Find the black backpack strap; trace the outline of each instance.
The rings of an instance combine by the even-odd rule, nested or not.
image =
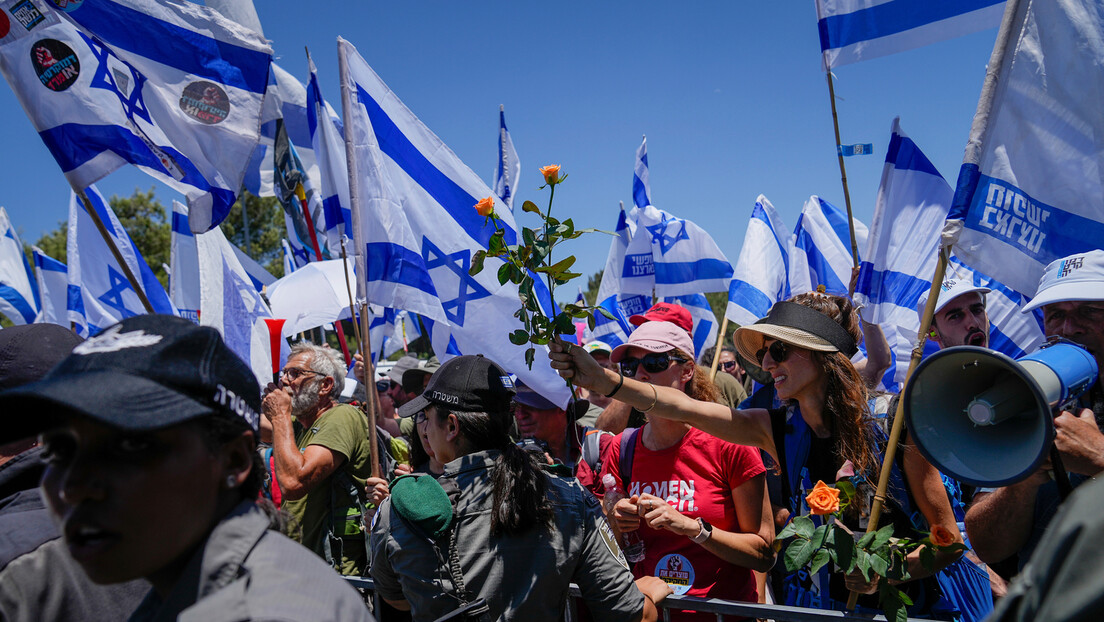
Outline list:
[[[783,498],[788,506],[793,494],[789,476],[785,451],[786,417],[788,409],[784,408],[775,408],[767,410],[770,416],[772,436],[774,441],[777,457],[777,462],[780,474],[781,486]]]
[[[620,449],[619,470],[622,487],[627,493],[628,488],[627,478],[631,478],[633,461],[635,450],[636,440],[642,428],[629,428],[623,432],[620,443]]]

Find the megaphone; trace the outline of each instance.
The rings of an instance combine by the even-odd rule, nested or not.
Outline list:
[[[1083,348],[1067,341],[1060,341],[1017,359],[981,347],[963,346],[947,348],[931,356],[918,366],[904,393],[904,414],[911,438],[925,457],[942,472],[961,481],[978,486],[1003,486],[1025,479],[1035,471],[1047,455],[1054,438],[1053,411],[1083,393],[1097,378],[1098,368],[1094,357]]]

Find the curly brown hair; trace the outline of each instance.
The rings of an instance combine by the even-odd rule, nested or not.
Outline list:
[[[847,356],[840,352],[814,352],[814,356],[821,364],[827,379],[824,409],[826,421],[832,426],[836,440],[835,451],[841,463],[845,460],[850,460],[857,473],[877,473],[878,464],[875,442],[869,431],[871,417],[868,407],[869,396],[864,381]],[[858,344],[862,337],[858,314],[849,299],[840,296],[810,292],[792,297],[789,301],[811,308],[827,316],[841,325]]]

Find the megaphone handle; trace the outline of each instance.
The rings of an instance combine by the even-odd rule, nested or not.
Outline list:
[[[1060,456],[1060,452],[1055,445],[1051,447],[1051,463],[1055,481],[1059,492],[1060,498],[1063,501],[1072,493],[1073,489],[1068,475]]]

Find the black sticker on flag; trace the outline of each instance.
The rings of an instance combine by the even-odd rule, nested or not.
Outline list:
[[[80,68],[79,60],[75,52],[63,42],[53,39],[42,39],[35,43],[30,50],[31,61],[42,84],[51,90],[57,92],[64,91],[74,84],[79,76]]]
[[[47,19],[30,0],[23,0],[13,4],[9,10],[19,23],[23,26],[25,30],[29,31],[43,22]]]
[[[226,119],[231,107],[227,94],[220,86],[208,81],[197,81],[188,85],[184,90],[179,103],[181,109],[188,115],[204,124],[213,125]]]

